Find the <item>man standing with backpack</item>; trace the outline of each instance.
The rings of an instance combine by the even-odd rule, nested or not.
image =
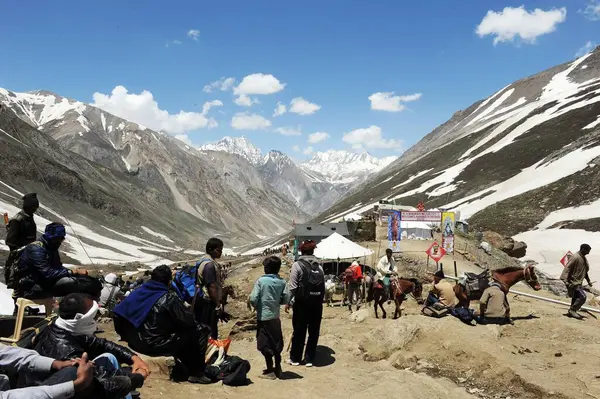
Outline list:
[[[293,308],[293,331],[289,365],[298,366],[303,359],[303,353],[306,367],[312,367],[318,342],[323,311],[323,300],[325,292],[325,279],[323,270],[314,254],[316,243],[311,240],[304,241],[299,249],[302,254],[292,266],[289,285],[290,297],[290,302],[286,307],[286,312]],[[304,351],[307,330],[309,339],[306,343],[306,351]]]
[[[30,193],[22,197],[23,203],[21,211],[10,220],[6,226],[7,231],[6,240],[5,240],[10,252],[7,258],[5,268],[5,282],[8,282],[10,278],[7,274],[10,270],[9,266],[13,263],[17,254],[17,250],[35,241],[37,237],[37,228],[34,219],[34,214],[39,207],[39,201],[36,193]]]
[[[197,268],[197,287],[196,294],[193,300],[192,306],[198,323],[210,326],[212,339],[218,339],[218,324],[219,320],[225,322],[229,321],[230,316],[224,311],[221,304],[221,300],[223,296],[223,285],[221,269],[217,259],[221,258],[224,246],[223,241],[217,238],[211,238],[207,241],[206,248],[206,256],[196,264]]]
[[[356,296],[356,310],[358,311],[361,306],[362,292],[361,288],[363,276],[362,271],[360,264],[356,260],[345,270],[345,275],[347,286],[347,299],[350,312],[352,312],[352,306],[354,302],[354,296]]]

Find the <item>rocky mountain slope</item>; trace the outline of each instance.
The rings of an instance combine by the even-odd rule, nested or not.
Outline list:
[[[45,201],[49,198],[36,168],[32,166],[29,151],[55,195],[69,204],[64,211],[70,216],[88,219],[87,226],[100,222],[118,226],[117,230],[133,229],[138,232],[142,223],[180,243],[185,243],[188,239],[221,234],[231,241],[232,246],[289,229],[293,220],[304,220],[307,216],[293,203],[273,190],[245,159],[222,152],[206,153],[190,147],[168,135],[153,131],[105,112],[97,108],[47,92],[15,93],[2,89],[0,95],[2,107],[0,140],[5,144],[0,148],[1,164],[0,181],[19,191],[36,189]],[[1,192],[13,203],[17,203],[10,190]]]
[[[520,236],[529,246],[528,255],[539,261],[549,258],[556,264],[561,255],[554,259],[558,252],[568,249],[577,250],[579,244],[563,240],[568,234],[564,228],[561,237],[556,236],[557,227],[569,228],[575,241],[595,238],[581,233],[580,228],[593,232],[600,231],[600,176],[596,166],[600,160],[600,47],[595,51],[568,63],[554,67],[506,86],[488,98],[454,114],[451,119],[434,130],[397,160],[323,215],[320,220],[330,220],[350,212],[365,211],[382,199],[413,206],[422,200],[430,207],[442,207],[460,212],[463,219],[468,218],[473,227],[481,226],[510,236],[535,230],[535,234]]]
[[[246,138],[242,137],[225,137],[218,142],[201,146],[199,150],[231,153],[245,159],[255,166],[264,179],[280,193],[294,202],[305,212],[311,215],[316,215],[328,209],[353,188],[371,174],[377,172],[397,158],[391,157],[379,159],[365,152],[361,153],[355,153],[344,151],[331,151],[317,153],[309,160],[298,165],[287,155],[279,151],[273,150],[263,156],[261,151]]]

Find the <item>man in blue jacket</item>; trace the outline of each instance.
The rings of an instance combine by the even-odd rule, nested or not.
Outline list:
[[[87,271],[83,269],[71,270],[63,266],[59,253],[59,249],[66,236],[66,230],[63,224],[57,223],[52,223],[46,226],[44,233],[39,240],[28,245],[20,256],[18,269],[16,277],[17,285],[14,296],[30,299],[40,299],[52,297],[61,297],[73,293],[86,293],[95,298],[99,298],[102,286],[99,280],[88,276]]]

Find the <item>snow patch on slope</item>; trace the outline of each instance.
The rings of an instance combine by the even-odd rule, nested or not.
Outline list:
[[[145,226],[141,226],[142,231],[143,230],[147,233],[154,236],[159,238],[163,240],[163,241],[167,241],[173,243],[174,243],[174,241],[170,239],[170,238],[163,234],[156,232]]]

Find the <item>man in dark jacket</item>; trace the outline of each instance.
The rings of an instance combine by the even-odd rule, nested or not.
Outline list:
[[[289,283],[290,301],[284,310],[289,313],[289,308],[293,305],[293,334],[292,338],[289,365],[298,366],[304,360],[306,367],[312,367],[320,334],[320,329],[323,312],[323,301],[325,290],[324,272],[314,254],[316,243],[311,240],[306,240],[299,248],[302,254],[292,266]],[[306,339],[308,330],[308,341]]]
[[[22,210],[10,220],[7,226],[6,244],[9,248],[10,253],[6,260],[6,266],[11,264],[19,249],[35,241],[37,236],[37,228],[33,216],[39,207],[39,202],[35,193],[29,193],[22,197],[23,203]],[[6,273],[10,270],[5,266],[5,283],[10,279]]]
[[[96,376],[108,396],[121,397],[126,395],[132,390],[141,387],[145,378],[149,375],[149,367],[142,359],[129,349],[110,341],[94,336],[97,327],[95,317],[98,311],[98,305],[90,296],[83,294],[70,294],[61,301],[58,320],[43,330],[35,339],[34,348],[40,355],[61,360],[67,360],[80,357],[87,352],[98,370]],[[122,369],[118,366],[125,363],[133,368]],[[107,367],[112,369],[110,373],[106,373]],[[103,363],[106,367],[100,367]]]
[[[115,330],[131,348],[141,353],[151,356],[172,356],[179,360],[187,369],[188,381],[194,383],[207,384],[211,382],[205,375],[205,358],[210,330],[207,326],[201,326],[195,322],[193,313],[185,307],[184,303],[175,292],[169,291],[173,274],[167,265],[157,266],[152,272],[151,280],[135,290],[112,310],[115,316]]]
[[[578,312],[581,307],[585,304],[587,297],[585,292],[583,289],[583,283],[584,279],[587,280],[589,286],[591,287],[592,283],[589,277],[589,264],[586,257],[591,251],[590,245],[586,244],[582,244],[579,251],[573,255],[564,269],[560,277],[565,284],[568,290],[568,294],[572,299],[571,306],[568,312],[568,316],[580,320],[584,318]]]
[[[98,279],[87,276],[87,271],[83,269],[71,270],[64,267],[60,258],[59,249],[66,236],[65,227],[59,223],[52,223],[46,226],[44,233],[39,240],[28,245],[24,250],[19,260],[18,272],[16,278],[17,282],[15,290],[15,296],[31,299],[39,299],[53,297],[61,297],[73,293],[86,293],[95,298],[99,297],[103,286]]]

